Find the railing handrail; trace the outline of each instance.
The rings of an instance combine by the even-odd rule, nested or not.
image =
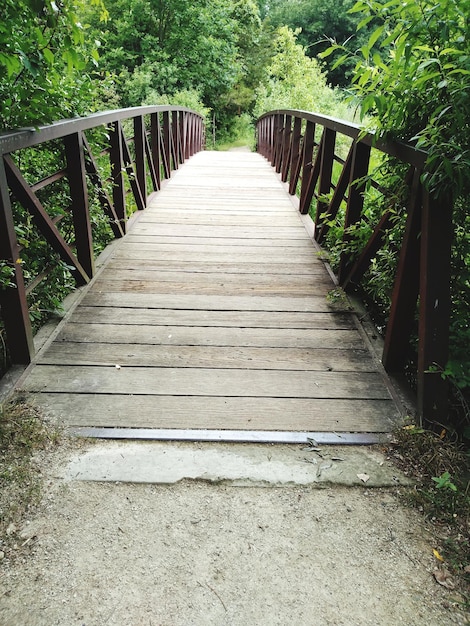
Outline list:
[[[87,116],[65,119],[50,124],[31,127],[0,133],[0,155],[11,153],[17,150],[36,146],[51,140],[62,138],[75,133],[81,132],[114,122],[154,113],[169,112],[187,112],[204,119],[202,115],[186,107],[166,105],[151,105],[110,110],[91,114]]]
[[[127,214],[126,197],[129,186],[137,210],[145,209],[149,186],[154,191],[161,189],[161,181],[170,177],[172,171],[204,146],[204,116],[186,107],[166,105],[151,105],[100,112],[88,116],[63,120],[36,128],[21,129],[0,134],[0,262],[8,267],[12,277],[7,286],[0,286],[0,307],[11,361],[15,364],[28,364],[34,353],[33,336],[26,295],[37,285],[34,279],[26,286],[21,264],[21,250],[16,233],[12,197],[31,216],[40,235],[59,256],[69,269],[78,285],[87,283],[95,273],[93,230],[89,207],[89,190],[94,189],[96,199],[107,218],[114,237],[122,237],[126,231]],[[21,150],[46,145],[47,150],[49,141],[56,141],[61,147],[62,164],[58,170],[41,174],[41,180],[30,183],[22,173]],[[71,232],[65,239],[58,226],[62,216],[51,218],[36,192],[63,178],[68,182],[67,206],[59,206],[70,216]],[[104,177],[85,132],[100,127],[110,131],[103,134],[99,157],[109,156],[109,170]],[[126,137],[129,131],[133,133],[131,138]],[[131,125],[122,124],[126,119]],[[42,280],[47,271],[40,274]]]
[[[276,109],[261,115],[258,120],[258,123],[265,118],[275,115],[288,115],[306,120],[347,136],[355,140],[360,139],[364,144],[377,149],[391,156],[393,156],[419,169],[423,169],[427,158],[427,153],[416,147],[413,144],[394,139],[384,139],[378,138],[370,131],[368,131],[358,124],[337,118],[303,110],[291,109]]]
[[[432,196],[422,183],[422,175],[426,170],[427,154],[412,144],[386,138],[378,138],[357,124],[312,112],[290,109],[278,109],[263,114],[257,122],[257,148],[281,175],[281,181],[289,183],[289,194],[299,193],[299,211],[304,214],[309,214],[314,197],[317,205],[311,215],[315,225],[315,238],[319,244],[324,240],[332,222],[338,219],[341,207],[345,207],[343,237],[344,245],[338,269],[338,284],[346,289],[358,284],[385,240],[388,230],[393,227],[393,209],[385,210],[363,250],[353,258],[343,250],[350,248],[351,232],[360,223],[363,216],[364,194],[368,181],[383,194],[381,186],[372,180],[369,168],[372,147],[409,165],[402,181],[409,190],[406,206],[406,224],[391,301],[391,306],[384,343],[383,365],[390,372],[404,372],[406,351],[415,321],[416,307],[419,302],[417,373],[418,412],[428,423],[441,421],[447,410],[446,383],[439,374],[446,368],[449,351],[449,333],[451,302],[450,289],[451,276],[452,214],[451,200],[446,192]],[[352,139],[347,158],[336,154],[337,133]],[[334,166],[340,164],[342,169],[337,179],[333,176]],[[317,138],[318,128],[322,128],[321,137]]]

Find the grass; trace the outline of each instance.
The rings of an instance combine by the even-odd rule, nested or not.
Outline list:
[[[14,539],[14,529],[20,524],[22,519],[32,507],[38,503],[41,495],[41,473],[39,464],[35,462],[35,455],[56,445],[59,440],[59,431],[47,424],[39,410],[20,397],[16,397],[14,400],[0,406],[0,551],[4,551]]]
[[[461,594],[463,603],[466,609],[470,609],[470,453],[451,433],[443,429],[439,434],[412,426],[407,426],[397,432],[389,451],[390,456],[404,472],[415,480],[414,486],[405,490],[402,494],[407,504],[416,507],[431,525],[437,542],[435,556],[439,566],[449,571],[458,583],[458,590]]]

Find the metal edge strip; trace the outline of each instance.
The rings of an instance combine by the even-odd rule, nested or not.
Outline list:
[[[220,430],[192,429],[159,429],[137,428],[91,427],[69,427],[66,432],[73,436],[89,438],[118,439],[159,440],[220,442],[283,443],[298,444],[307,443],[313,440],[316,444],[331,445],[370,445],[388,442],[391,437],[390,433],[312,432],[266,431]]]

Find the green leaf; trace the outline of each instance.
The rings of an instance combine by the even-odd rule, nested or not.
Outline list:
[[[375,30],[371,35],[369,38],[368,44],[367,44],[369,49],[373,49],[372,48],[377,41],[381,36],[384,30],[384,26],[381,26]]]
[[[13,75],[18,73],[21,69],[21,63],[18,56],[5,54],[0,52],[0,65],[4,66],[7,72],[8,78],[11,78]]]
[[[53,66],[55,58],[53,53],[52,52],[49,48],[45,48],[41,51],[46,61],[49,65],[49,66]]]
[[[350,55],[348,54],[344,54],[336,60],[334,64],[332,65],[331,70],[333,70],[340,66],[342,64],[348,59]]]

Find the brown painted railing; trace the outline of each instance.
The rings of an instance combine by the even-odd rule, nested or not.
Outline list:
[[[0,289],[0,310],[5,329],[6,341],[11,362],[15,364],[28,364],[34,354],[33,337],[27,302],[27,293],[34,285],[35,279],[26,287],[21,264],[21,247],[17,239],[12,202],[18,202],[31,217],[41,235],[69,268],[78,286],[87,283],[94,274],[93,232],[89,209],[89,189],[94,191],[107,218],[115,238],[125,235],[128,210],[126,179],[131,189],[134,205],[139,211],[145,208],[149,182],[153,191],[160,189],[162,179],[169,178],[171,174],[184,160],[203,148],[204,140],[203,117],[187,108],[166,106],[148,106],[99,113],[88,117],[66,120],[36,129],[28,129],[0,135],[0,264],[11,269],[10,285]],[[21,169],[23,151],[46,144],[57,141],[64,154],[65,166],[58,171],[51,172],[32,184],[26,181]],[[60,209],[72,215],[74,242],[66,242],[58,227],[59,218],[49,216],[36,192],[63,178],[67,180],[71,201]],[[93,154],[85,132],[100,129],[100,155]],[[106,181],[98,164],[104,158],[109,161],[110,180]]]
[[[350,228],[362,220],[365,182],[369,173],[371,148],[395,157],[409,167],[404,181],[409,187],[406,227],[400,251],[384,345],[382,361],[387,372],[398,373],[403,370],[419,302],[417,376],[418,412],[428,422],[438,423],[447,418],[447,395],[446,384],[439,372],[445,368],[448,357],[450,308],[450,267],[452,232],[452,207],[446,197],[432,198],[421,183],[427,155],[410,145],[394,141],[375,141],[373,135],[362,132],[358,125],[312,113],[292,110],[276,110],[263,115],[257,122],[257,150],[266,157],[288,185],[290,194],[299,194],[299,209],[302,214],[310,213],[315,224],[315,238],[321,244],[332,221],[338,214],[340,207],[344,207],[344,238],[347,244]],[[338,273],[338,284],[347,290],[358,284],[383,243],[383,239],[392,224],[392,213],[386,210],[361,253],[355,258],[342,253]],[[350,146],[348,154],[342,157],[336,152],[340,134],[349,138]],[[333,177],[334,168],[342,170]]]

